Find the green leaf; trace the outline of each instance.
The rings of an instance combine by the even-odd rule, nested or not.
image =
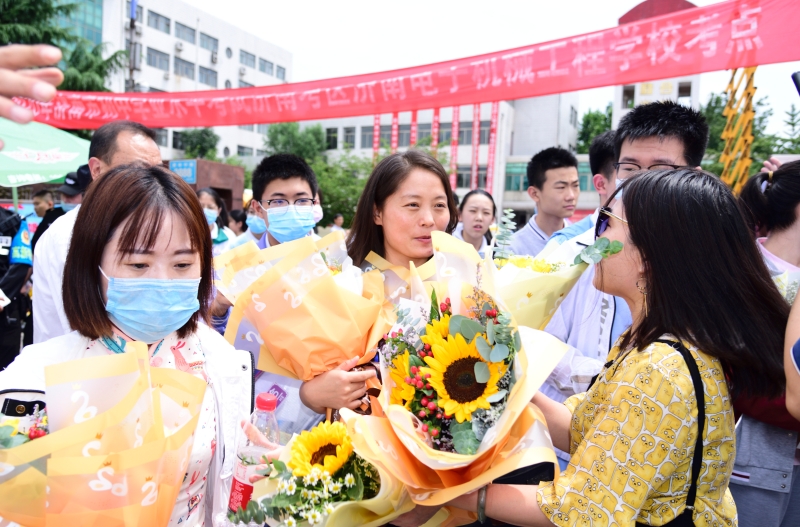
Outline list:
[[[598,252],[602,252],[608,248],[610,244],[610,240],[608,238],[602,237],[596,240],[592,247],[596,249]]]
[[[489,320],[487,323],[486,332],[487,340],[490,345],[493,345],[495,342],[495,328],[493,320]]]
[[[279,460],[273,460],[272,465],[277,471],[282,473],[287,471],[287,467],[285,463]]]
[[[461,325],[463,321],[468,320],[468,318],[462,315],[454,315],[450,317],[449,328],[449,335],[455,335],[461,332]]]
[[[453,445],[457,453],[465,455],[472,455],[476,453],[480,444],[473,430],[471,421],[465,421],[461,423],[455,423],[451,425],[450,430],[453,437]]]
[[[522,346],[521,337],[519,331],[515,331],[514,334],[513,338],[514,344],[514,349],[518,352],[521,350]]]
[[[428,397],[432,396],[434,394],[434,390],[433,389],[427,390],[429,389],[423,389],[422,392]]]
[[[439,320],[441,318],[441,314],[439,308],[439,304],[436,293],[434,288],[431,295],[431,321],[435,320]]]
[[[423,366],[427,366],[427,365],[419,356],[414,354],[410,354],[409,359],[409,367],[412,366],[416,366],[418,367]],[[406,374],[410,374],[410,372],[406,372]]]
[[[482,315],[486,316],[486,312],[492,308],[491,304],[490,304],[487,302],[485,302],[482,308],[482,312],[481,310]]]
[[[507,392],[506,390],[499,390],[499,391],[492,395],[487,397],[487,400],[489,403],[493,403],[501,401],[506,396]]]
[[[492,349],[489,343],[483,338],[479,337],[476,341],[476,346],[478,351],[485,360],[489,361],[489,359]]]
[[[487,383],[491,376],[488,366],[485,362],[481,361],[477,361],[474,365],[474,372],[477,383]]]
[[[609,249],[609,255],[617,254],[617,253],[621,252],[624,246],[622,242],[616,240],[612,242],[611,243]]]
[[[510,351],[508,346],[504,344],[496,344],[493,348],[490,357],[490,362],[500,362],[505,360],[508,356]]]
[[[573,265],[578,265],[582,263],[584,263],[582,256],[582,254],[578,254],[575,258],[573,262]]]
[[[0,426],[0,440],[10,438],[13,431],[13,427],[9,425],[3,425],[5,426]]]
[[[353,471],[352,473],[355,479],[355,485],[346,490],[347,495],[351,501],[359,501],[363,498],[364,488],[363,481],[358,471]]]
[[[484,332],[485,329],[483,325],[473,319],[466,319],[461,322],[460,331],[467,343],[471,343],[475,336]]]

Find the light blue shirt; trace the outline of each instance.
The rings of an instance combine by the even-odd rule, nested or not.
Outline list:
[[[525,226],[513,234],[511,240],[511,249],[515,254],[520,255],[537,256],[544,248],[550,238],[538,225],[535,220],[537,215],[535,214]],[[564,219],[565,228],[571,226],[570,220]]]

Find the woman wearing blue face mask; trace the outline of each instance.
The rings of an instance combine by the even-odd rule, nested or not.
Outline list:
[[[251,354],[235,349],[206,325],[212,287],[212,255],[211,238],[204,213],[191,188],[176,175],[161,166],[125,165],[112,170],[90,187],[77,217],[64,272],[64,309],[74,332],[24,349],[14,362],[0,374],[0,392],[9,398],[15,393],[45,392],[44,367],[82,358],[124,353],[126,341],[144,341],[149,347],[151,367],[175,368],[208,382],[189,462],[192,475],[183,481],[169,526],[219,525],[225,516],[237,441],[242,433],[240,423],[252,410],[253,371]]]
[[[197,197],[202,207],[208,225],[211,230],[211,237],[213,245],[213,255],[217,256],[229,250],[236,237],[235,233],[228,227],[229,219],[226,207],[224,202],[216,191],[210,188],[204,188],[197,191]]]

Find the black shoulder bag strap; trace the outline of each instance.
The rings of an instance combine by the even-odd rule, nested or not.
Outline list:
[[[684,511],[674,519],[661,527],[686,527],[694,525],[693,520],[694,505],[696,500],[697,486],[702,464],[703,448],[703,434],[705,427],[705,407],[704,388],[698,366],[694,358],[689,351],[682,343],[668,340],[657,340],[656,342],[667,344],[681,353],[690,372],[697,400],[698,416],[697,424],[698,428],[698,434],[695,445],[691,468],[691,481],[689,490],[687,494],[686,505]],[[646,525],[637,521],[637,527]]]

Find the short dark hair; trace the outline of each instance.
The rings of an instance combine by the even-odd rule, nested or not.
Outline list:
[[[622,191],[622,200],[629,229],[629,241],[641,254],[648,309],[639,323],[619,344],[621,350],[632,344],[640,351],[667,333],[693,344],[703,352],[721,361],[734,399],[744,394],[750,397],[778,397],[785,391],[783,360],[784,335],[790,308],[778,291],[746,225],[744,217],[731,190],[713,174],[691,169],[662,171],[648,171],[627,179],[609,199],[609,203]],[[602,262],[597,271],[602,280]]]
[[[50,197],[48,198],[52,201],[54,198],[52,191],[47,189],[42,189],[34,194],[31,199],[38,198],[45,198]]]
[[[229,219],[226,204],[215,190],[209,187],[208,187],[197,190],[196,195],[198,199],[202,193],[211,196],[219,210],[216,222],[220,230],[228,227]]]
[[[573,154],[567,150],[559,147],[551,147],[543,150],[534,155],[527,166],[527,173],[528,187],[535,187],[541,190],[546,180],[545,171],[552,169],[568,167],[573,167],[577,168],[578,164],[577,158]]]
[[[339,218],[343,218],[343,214],[341,213],[336,213],[333,217],[334,220]]]
[[[296,155],[290,154],[275,154],[262,160],[253,172],[252,179],[253,198],[260,202],[263,198],[263,194],[268,184],[276,179],[282,179],[284,180],[298,177],[303,179],[309,184],[312,198],[316,195],[319,190],[316,175],[306,161]]]
[[[383,257],[385,255],[383,227],[375,223],[374,210],[382,210],[387,198],[394,194],[402,183],[414,169],[421,169],[432,173],[440,179],[445,191],[450,217],[446,232],[451,234],[458,222],[458,212],[448,175],[441,163],[429,154],[414,148],[405,152],[393,154],[381,160],[373,170],[359,199],[351,229],[346,241],[349,254],[355,265],[361,265],[371,251]]]
[[[762,172],[749,179],[742,189],[740,199],[752,231],[764,233],[782,231],[793,225],[797,219],[796,209],[800,201],[800,160],[782,164],[775,172]]]
[[[709,127],[705,118],[700,112],[689,107],[683,106],[673,101],[660,101],[637,106],[621,119],[616,133],[615,160],[619,160],[622,145],[626,141],[655,137],[660,139],[675,138],[682,142],[684,150],[684,157],[691,166],[700,166],[707,146],[709,134]]]
[[[129,132],[134,135],[143,135],[156,142],[156,133],[151,129],[137,122],[124,120],[110,122],[102,126],[95,131],[92,136],[89,149],[89,158],[97,158],[101,160],[106,164],[110,164],[114,154],[118,150],[117,137],[124,132]]]
[[[199,320],[208,321],[208,310],[212,297],[212,244],[205,216],[191,187],[178,176],[160,165],[151,166],[135,163],[114,168],[90,186],[77,217],[64,270],[64,279],[62,291],[65,312],[71,327],[84,336],[94,339],[112,335],[112,324],[108,317],[100,292],[102,283],[99,269],[104,249],[114,233],[127,219],[119,238],[119,254],[130,254],[137,250],[152,248],[155,244],[165,215],[170,212],[185,221],[192,247],[200,255],[201,279],[198,291],[199,309],[178,332],[180,339],[195,331]],[[127,196],[123,201],[118,196]]]
[[[611,129],[594,137],[589,149],[589,164],[593,175],[600,174],[608,181],[613,175],[615,171],[614,164],[617,159],[615,151],[616,143],[616,132]]]
[[[237,223],[241,223],[243,232],[248,229],[247,220],[247,213],[243,210],[238,209],[232,210],[229,214],[230,218]]]

